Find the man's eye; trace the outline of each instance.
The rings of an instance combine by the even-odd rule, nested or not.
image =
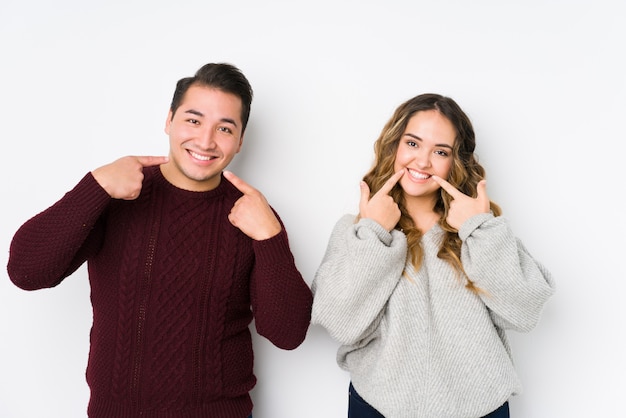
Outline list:
[[[199,124],[199,121],[195,119],[188,119],[188,122],[192,124],[196,124],[195,125]]]
[[[232,133],[232,130],[230,128],[226,127],[219,127],[218,130],[222,132],[228,133]]]

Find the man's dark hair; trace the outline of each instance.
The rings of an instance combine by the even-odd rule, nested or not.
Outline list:
[[[193,85],[197,85],[214,88],[237,96],[241,99],[242,105],[241,113],[242,129],[242,135],[245,130],[248,123],[253,95],[253,91],[251,86],[244,74],[236,67],[227,63],[210,63],[204,65],[197,71],[193,77],[188,77],[180,79],[177,83],[173,98],[170,107],[172,114],[172,118],[180,105],[187,90]]]

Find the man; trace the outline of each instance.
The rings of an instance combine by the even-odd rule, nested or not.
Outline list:
[[[95,418],[140,417],[249,417],[253,408],[249,392],[254,386],[252,341],[248,326],[254,317],[257,332],[282,349],[294,349],[302,343],[308,330],[312,300],[311,291],[296,268],[283,224],[261,193],[225,169],[241,148],[253,94],[247,79],[236,67],[228,64],[206,64],[194,76],[178,81],[165,126],[170,142],[169,157],[125,157],[90,172],[58,202],[22,225],[12,240],[7,270],[12,281],[21,288],[31,290],[56,286],[87,260],[93,309],[90,355],[86,373],[91,392],[87,415]]]

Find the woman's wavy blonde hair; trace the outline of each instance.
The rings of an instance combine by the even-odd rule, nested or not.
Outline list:
[[[474,129],[468,117],[453,99],[438,94],[426,93],[412,98],[400,105],[386,124],[374,145],[375,157],[373,166],[363,179],[369,186],[373,196],[394,173],[394,165],[399,142],[411,117],[417,112],[429,110],[436,110],[451,122],[456,132],[452,155],[453,163],[447,181],[460,191],[469,196],[476,197],[476,186],[485,176],[485,170],[478,162],[474,154],[476,143]],[[480,291],[473,283],[464,271],[460,257],[462,243],[457,230],[451,227],[446,221],[452,197],[441,188],[434,210],[441,215],[438,222],[445,234],[437,256],[446,261],[463,277],[467,278],[467,287],[476,293]],[[407,237],[409,258],[416,271],[420,269],[423,259],[423,251],[420,242],[423,233],[416,226],[407,210],[403,191],[399,183],[389,192],[401,210],[401,217],[395,228],[403,231]],[[495,216],[500,216],[501,210],[497,204],[490,202],[491,210]]]

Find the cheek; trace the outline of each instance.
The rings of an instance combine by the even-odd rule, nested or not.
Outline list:
[[[239,152],[240,148],[240,143],[239,141],[234,139],[235,138],[228,138],[223,141],[221,141],[220,146],[221,149],[223,153],[229,155],[233,155]]]
[[[172,123],[169,127],[167,132],[171,142],[175,143],[179,143],[184,141],[185,139],[190,137],[188,130],[181,126],[177,124]]]
[[[396,172],[400,169],[405,167],[407,163],[407,155],[399,150],[396,153],[394,163],[394,172]]]
[[[436,173],[438,176],[442,178],[447,179],[450,173],[452,166],[452,160],[445,160],[438,164],[436,168]]]

